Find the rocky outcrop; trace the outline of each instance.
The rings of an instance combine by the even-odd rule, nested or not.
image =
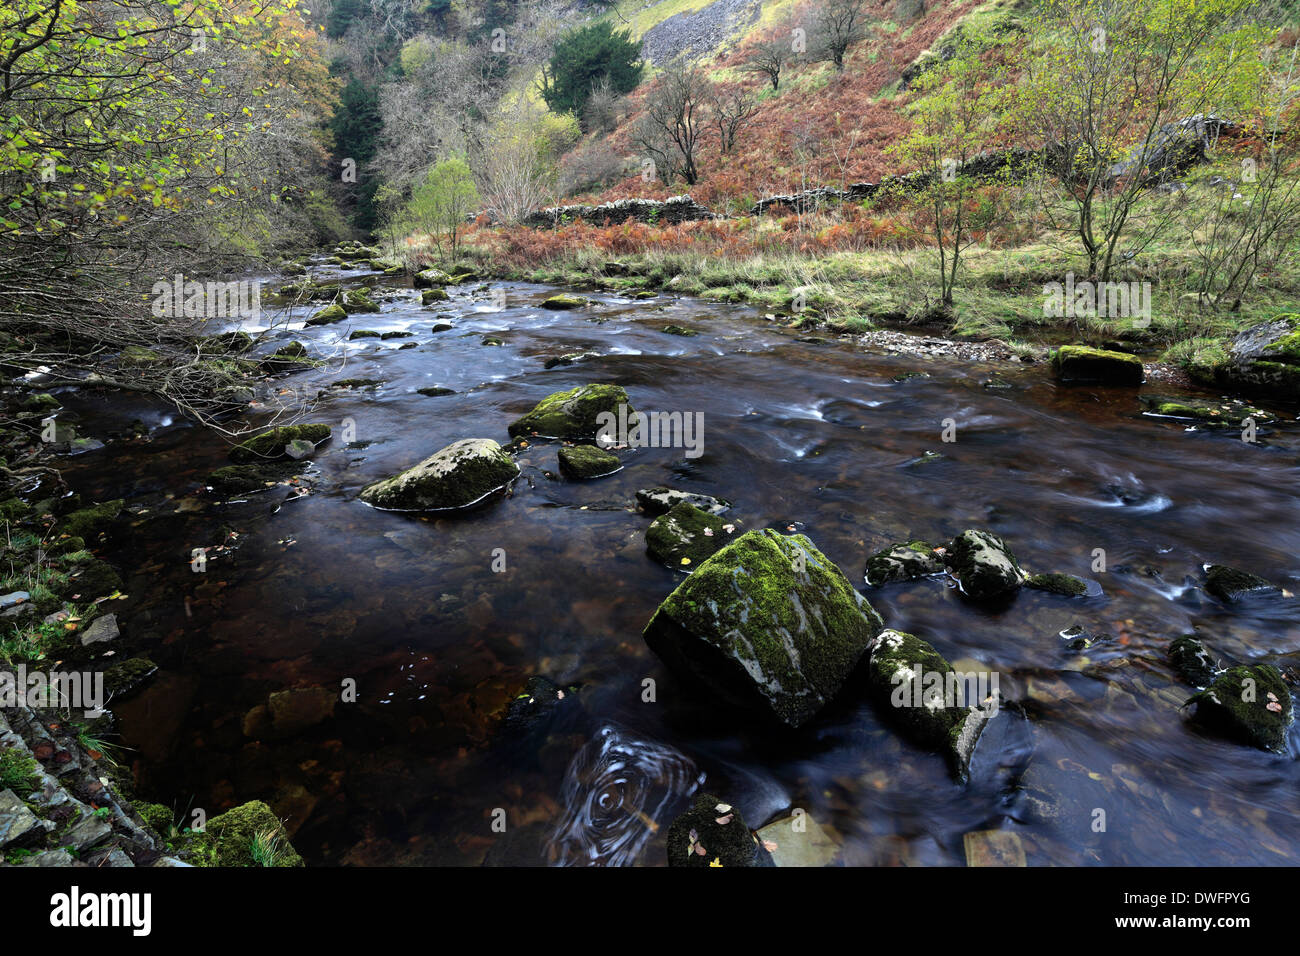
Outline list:
[[[1300,402],[1300,312],[1282,315],[1244,330],[1235,337],[1215,362],[1203,359],[1191,365],[1188,370],[1193,377],[1207,384],[1238,392],[1276,398],[1291,402]]]
[[[448,446],[416,465],[394,476],[371,484],[361,490],[360,500],[382,510],[407,511],[436,511],[462,509],[482,502],[505,489],[519,475],[519,467],[494,440],[487,439],[464,439]]]
[[[687,194],[662,200],[642,199],[624,199],[598,205],[569,205],[545,208],[531,213],[521,220],[522,225],[538,228],[552,228],[578,219],[597,225],[615,225],[630,221],[650,222],[656,224],[671,224],[717,218],[714,213],[697,203]]]
[[[771,716],[787,726],[798,727],[812,718],[839,690],[884,625],[880,617],[840,571],[803,535],[785,536],[769,529],[747,532],[702,563],[659,607],[643,632],[647,644],[679,675],[702,684],[715,698]]]

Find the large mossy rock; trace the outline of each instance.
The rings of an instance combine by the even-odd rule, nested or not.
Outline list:
[[[542,303],[542,307],[551,310],[568,310],[580,308],[588,304],[588,299],[567,293],[561,293],[545,299]]]
[[[1234,391],[1274,397],[1293,402],[1300,401],[1300,313],[1289,313],[1241,331],[1222,352],[1214,352],[1189,367],[1190,374],[1203,382]]]
[[[1130,354],[1075,345],[1061,347],[1052,354],[1051,363],[1056,376],[1063,382],[1085,382],[1133,386],[1142,384],[1144,377],[1143,365],[1138,357]]]
[[[919,540],[895,545],[874,554],[867,561],[864,576],[867,585],[874,587],[893,582],[913,580],[944,572],[944,563],[931,545]]]
[[[673,568],[688,568],[698,565],[726,545],[732,539],[728,527],[734,531],[734,524],[729,525],[724,519],[706,512],[687,502],[683,501],[655,519],[646,530],[647,552],[653,559]]]
[[[320,310],[308,319],[305,324],[309,326],[318,326],[332,324],[345,320],[348,314],[345,308],[339,303],[333,303]]]
[[[538,403],[532,410],[508,426],[508,432],[513,438],[533,435],[582,441],[594,441],[603,424],[599,419],[602,414],[609,413],[618,420],[619,405],[627,406],[626,418],[630,429],[636,421],[636,416],[630,405],[626,391],[621,386],[606,384],[590,384],[551,394]]]
[[[339,303],[349,315],[357,313],[375,313],[380,311],[380,306],[369,297],[370,289],[365,287],[344,292]]]
[[[774,865],[769,854],[753,834],[738,810],[712,794],[699,794],[691,808],[676,818],[669,826],[665,839],[669,867],[750,867]]]
[[[1003,597],[1017,590],[1028,577],[1020,568],[1013,554],[1001,538],[989,532],[974,530],[967,530],[953,539],[943,558],[957,579],[963,593],[974,601],[987,601]]]
[[[229,454],[231,461],[237,464],[245,464],[302,457],[296,450],[304,447],[303,442],[317,447],[332,435],[331,426],[321,423],[308,423],[282,426],[266,431],[234,447]]]
[[[103,531],[117,518],[124,506],[124,499],[115,499],[74,511],[64,516],[59,523],[60,531],[69,535],[83,538],[88,541],[96,540],[99,533]]]
[[[361,500],[379,509],[401,511],[434,511],[465,508],[483,501],[503,489],[519,475],[519,467],[494,440],[487,439],[464,439],[447,446],[413,467],[394,476],[366,486],[360,493]]]
[[[1279,671],[1271,665],[1241,666],[1231,667],[1222,673],[1204,690],[1190,698],[1187,703],[1196,706],[1195,719],[1207,727],[1244,741],[1262,749],[1278,752],[1285,751],[1287,729],[1292,722],[1293,710],[1291,694]]]
[[[202,833],[192,835],[186,845],[192,860],[200,865],[228,867],[256,867],[260,866],[299,867],[304,865],[302,858],[290,844],[281,821],[267,805],[260,801],[251,801],[210,819]]]
[[[881,618],[841,572],[803,535],[784,536],[770,529],[747,532],[706,560],[662,602],[643,632],[646,642],[676,673],[699,682],[725,702],[769,714],[792,728],[805,723],[837,693],[883,626]]]
[[[429,268],[416,273],[413,277],[413,286],[417,289],[439,287],[452,284],[452,277],[441,270],[433,268]]]
[[[951,665],[927,642],[910,634],[894,630],[885,630],[880,634],[871,651],[868,673],[872,696],[878,707],[907,738],[917,745],[944,754],[954,775],[963,781],[968,773],[971,756],[983,728],[998,706],[996,694],[988,701],[968,700],[969,684],[959,679]]]

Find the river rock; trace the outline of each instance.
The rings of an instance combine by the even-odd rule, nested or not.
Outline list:
[[[1089,590],[1087,582],[1068,574],[1054,572],[1031,575],[1024,583],[1026,587],[1068,597],[1074,597],[1086,595]]]
[[[419,289],[444,286],[452,283],[452,277],[441,270],[430,268],[416,273],[413,278],[413,287]]]
[[[608,476],[622,469],[621,461],[616,454],[588,445],[561,448],[558,453],[559,468],[562,474],[571,479],[579,480],[592,479]]]
[[[864,576],[867,585],[875,587],[891,582],[912,580],[944,572],[943,560],[927,542],[917,540],[902,544],[897,544],[874,554],[867,561]]]
[[[835,865],[840,859],[842,840],[837,832],[831,827],[818,824],[806,812],[796,811],[793,815],[769,824],[758,831],[758,838],[770,854],[776,867],[823,867]]]
[[[1001,538],[989,532],[977,530],[967,530],[953,539],[943,558],[957,579],[963,593],[969,598],[979,601],[994,599],[1013,592],[1025,582],[1027,576],[1020,568],[1013,554]]]
[[[1195,635],[1188,634],[1180,637],[1171,642],[1168,652],[1168,657],[1176,672],[1189,683],[1198,687],[1208,687],[1213,681],[1218,669],[1215,663],[1203,645]]]
[[[19,846],[41,840],[47,831],[47,825],[39,818],[9,789],[0,790],[0,849]]]
[[[273,730],[277,736],[286,737],[297,734],[331,717],[338,698],[336,693],[324,687],[291,688],[272,693],[268,697],[267,708]]]
[[[1211,565],[1206,568],[1206,581],[1204,587],[1207,592],[1227,603],[1236,603],[1250,595],[1280,594],[1280,589],[1268,580],[1248,572],[1222,565]]]
[[[1243,665],[1230,668],[1218,676],[1206,689],[1191,697],[1186,704],[1196,704],[1195,719],[1205,726],[1250,743],[1259,748],[1281,753],[1285,750],[1286,732],[1292,720],[1293,712],[1291,693],[1280,672],[1271,665]]]
[[[567,310],[579,308],[588,304],[588,300],[582,297],[565,293],[561,293],[545,299],[542,303],[542,307],[551,310]]]
[[[949,694],[950,689],[966,695],[969,684],[958,679],[952,666],[927,642],[913,635],[890,629],[880,633],[871,651],[868,671],[871,694],[877,705],[908,739],[919,746],[941,753],[945,756],[954,775],[962,781],[966,778],[974,748],[988,720],[995,714],[999,702],[995,693],[990,700],[972,703]]]
[[[626,391],[621,386],[606,384],[590,384],[551,394],[536,405],[534,409],[508,426],[510,437],[522,437],[536,434],[543,437],[560,438],[581,441],[594,441],[603,426],[598,419],[604,413],[611,413],[617,421],[619,405],[627,406],[627,417],[629,428],[636,422],[636,416],[630,405]]]
[[[361,501],[384,510],[409,511],[432,511],[464,508],[477,503],[504,489],[519,473],[519,467],[501,448],[497,442],[489,439],[464,439],[447,446],[413,467],[397,475],[368,485],[360,493]]]
[[[669,867],[749,867],[773,865],[770,856],[750,830],[739,811],[718,797],[706,793],[698,795],[692,808],[677,817],[668,828],[666,840]]]
[[[1055,373],[1062,382],[1088,382],[1119,385],[1141,385],[1144,379],[1143,363],[1137,356],[1078,345],[1060,346],[1052,355],[1051,362]]]
[[[646,531],[647,552],[653,559],[673,568],[684,568],[696,566],[726,545],[731,539],[734,528],[718,516],[710,514],[683,500],[653,521]]]
[[[235,464],[246,464],[269,461],[283,460],[289,458],[288,450],[293,442],[300,441],[308,442],[317,447],[330,438],[332,433],[331,426],[323,423],[306,423],[281,426],[262,433],[235,446],[228,455]]]
[[[344,309],[349,315],[359,313],[376,313],[380,311],[380,306],[369,297],[370,290],[367,286],[357,289],[352,289],[343,293],[340,303]]]
[[[451,298],[444,288],[435,288],[423,290],[421,294],[421,305],[428,306],[437,302],[447,301]]]
[[[1241,331],[1223,352],[1213,351],[1198,357],[1188,368],[1192,376],[1205,383],[1228,389],[1274,397],[1293,402],[1300,400],[1300,313],[1288,313]]]
[[[346,319],[348,314],[344,307],[337,303],[332,303],[311,316],[306,322],[306,326],[319,326],[338,323]]]
[[[706,560],[662,602],[643,632],[648,645],[678,673],[701,684],[724,701],[771,715],[794,728],[810,720],[839,690],[884,625],[880,617],[840,571],[803,535],[784,536],[770,529],[747,532]]]
[[[115,614],[106,614],[94,620],[81,636],[81,645],[86,646],[97,643],[109,642],[115,640],[120,634]]]
[[[732,506],[731,501],[705,495],[685,492],[661,486],[636,491],[636,499],[642,511],[651,516],[657,516],[665,513],[679,503],[686,502],[699,509],[713,515],[726,513]]]

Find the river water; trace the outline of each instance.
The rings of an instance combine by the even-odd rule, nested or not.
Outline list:
[[[451,302],[423,309],[415,291],[340,325],[302,330],[303,308],[271,345],[297,338],[329,363],[276,384],[323,396],[307,420],[355,424],[356,444],[335,439],[317,452],[306,496],[284,485],[226,504],[203,489],[206,474],[227,462],[223,440],[140,398],[68,392],[61,397],[92,435],[140,418],[153,430],[149,443],[118,442],[67,460],[65,475],[84,496],[127,498],[130,525],[107,556],[124,569],[131,598],[120,614],[132,653],[148,653],[162,669],[144,691],[113,706],[140,793],[184,811],[264,798],[288,823],[309,864],[663,864],[666,823],[699,788],[734,804],[754,828],[797,807],[842,843],[838,860],[851,865],[962,865],[966,832],[1014,830],[1030,864],[1296,864],[1300,824],[1300,773],[1294,760],[1209,736],[1188,723],[1184,687],[1163,659],[1168,641],[1194,629],[1223,661],[1296,664],[1299,629],[1291,601],[1224,607],[1198,589],[1204,563],[1231,563],[1294,589],[1300,575],[1296,427],[1264,428],[1257,443],[1143,414],[1134,390],[1057,386],[1041,365],[978,366],[948,358],[875,354],[848,337],[808,343],[748,308],[668,296],[642,301],[595,293],[591,307],[567,313],[540,309],[549,287],[496,282],[451,288]],[[996,672],[1007,706],[981,744],[969,785],[952,782],[941,759],[904,743],[855,684],[799,732],[777,733],[720,708],[666,671],[639,635],[658,603],[683,577],[647,559],[635,490],[663,484],[731,499],[739,527],[800,530],[862,588],[888,625],[926,638],[959,669]],[[518,457],[523,473],[509,498],[465,516],[427,519],[372,510],[356,500],[359,489],[465,437],[507,440],[506,425],[547,394],[589,382],[621,383],[638,409],[704,413],[703,455],[665,447],[625,450],[620,473],[584,484],[557,478],[556,445],[535,443]],[[862,567],[871,551],[917,536],[939,544],[968,527],[999,532],[1030,571],[1065,571],[1097,582],[1100,594],[1078,600],[1024,590],[1005,607],[973,607],[940,578],[867,590]],[[576,686],[539,737],[509,739],[498,730],[503,708],[533,674]],[[284,688],[347,688],[357,697],[280,734],[245,716]],[[354,328],[414,332],[410,338],[342,340]],[[545,358],[571,351],[600,356],[546,370]],[[378,388],[327,388],[344,378],[382,379]],[[1095,637],[1085,649],[1060,633],[1075,626]],[[191,551],[213,546],[202,574],[191,569]],[[663,333],[667,323],[699,330],[693,338]],[[435,384],[456,393],[429,397],[414,390]]]

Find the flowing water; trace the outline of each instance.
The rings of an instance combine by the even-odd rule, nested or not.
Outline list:
[[[334,423],[337,437],[317,452],[306,495],[282,486],[224,504],[202,487],[229,448],[218,438],[141,399],[69,391],[61,397],[92,435],[144,420],[153,440],[115,443],[67,460],[66,477],[84,496],[127,498],[130,524],[109,556],[128,576],[124,639],[162,668],[144,691],[113,706],[140,792],[184,811],[264,798],[287,821],[310,864],[663,864],[666,824],[696,791],[719,794],[756,827],[797,807],[840,835],[845,864],[962,864],[967,831],[1013,828],[1032,864],[1297,864],[1300,780],[1294,753],[1273,755],[1199,732],[1181,706],[1189,693],[1163,660],[1167,641],[1194,628],[1224,661],[1294,663],[1300,631],[1291,601],[1224,607],[1198,589],[1203,563],[1239,565],[1294,589],[1300,575],[1296,427],[1262,429],[1259,443],[1143,415],[1133,390],[1056,386],[1041,365],[977,366],[947,358],[873,354],[849,338],[810,343],[745,308],[663,296],[642,302],[597,293],[590,308],[556,313],[538,307],[552,288],[497,283],[451,289],[452,331],[430,331],[441,316],[412,293],[341,325],[279,332],[334,358],[327,367],[280,379],[281,387],[324,394],[309,420]],[[666,671],[639,635],[656,606],[684,575],[648,560],[634,491],[661,484],[731,499],[739,527],[800,530],[860,586],[889,625],[925,638],[960,669],[996,672],[1007,706],[981,744],[969,785],[954,784],[940,759],[904,743],[855,684],[799,732],[778,733],[722,709]],[[704,413],[703,455],[666,447],[624,450],[622,472],[584,484],[557,478],[556,445],[536,442],[518,457],[523,473],[509,498],[459,518],[377,512],[356,500],[359,489],[467,436],[506,440],[506,425],[547,394],[591,381],[623,384],[637,409]],[[1069,572],[1097,582],[1101,593],[1077,600],[1024,590],[1007,606],[976,608],[940,578],[867,590],[861,572],[870,552],[911,537],[940,543],[971,526],[1001,533],[1029,570]],[[511,740],[498,729],[506,705],[532,674],[578,687],[540,736]],[[256,716],[271,694],[289,688],[342,688],[355,681],[356,699],[275,734]],[[411,338],[341,342],[352,328],[414,332]],[[338,378],[381,378],[378,388],[326,389]],[[545,370],[545,358],[574,351],[600,356]],[[1095,636],[1085,649],[1060,634],[1074,626]],[[191,570],[191,551],[212,546],[204,572]],[[663,333],[668,323],[698,329],[695,338]],[[337,428],[350,418],[357,443],[341,442]],[[456,390],[433,398],[414,391],[433,384]]]

